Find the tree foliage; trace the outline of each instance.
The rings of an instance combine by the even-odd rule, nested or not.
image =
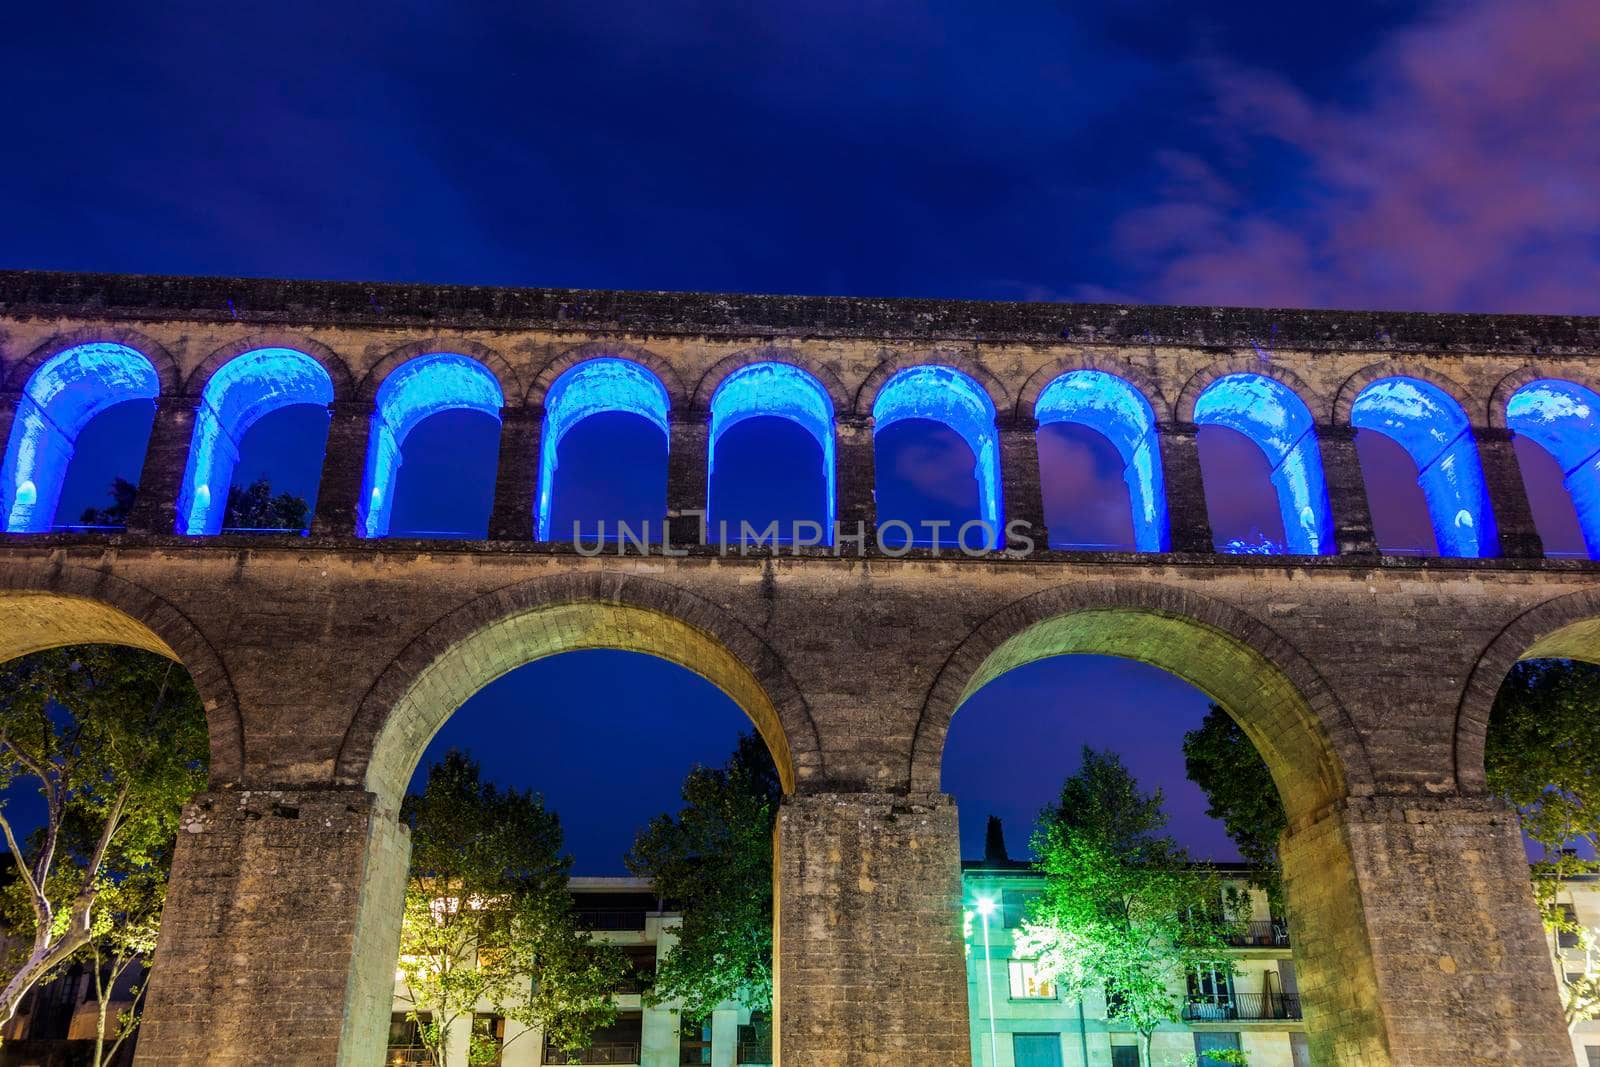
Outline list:
[[[680,998],[686,1018],[706,1016],[719,1004],[734,999],[757,1011],[771,1008],[773,899],[772,886],[772,835],[782,788],[769,751],[756,733],[746,733],[723,768],[695,767],[682,786],[683,807],[677,815],[659,815],[638,836],[626,862],[635,874],[650,880],[657,895],[675,902],[683,914],[679,938],[660,963],[651,997],[653,1003]]]
[[[1161,791],[1144,794],[1117,754],[1084,748],[1081,769],[1065,781],[1057,805],[1042,812],[1032,840],[1036,868],[1045,875],[1044,889],[1029,905],[1016,942],[1018,955],[1033,956],[1069,995],[1081,996],[1097,986],[1107,989],[1109,1016],[1142,1035],[1148,1056],[1149,1036],[1159,1024],[1180,1018],[1172,989],[1198,966],[1228,971],[1227,938],[1237,927],[1238,900],[1230,898],[1216,870],[1195,862],[1165,830]]]
[[[8,802],[0,805],[0,831],[16,861],[17,876],[0,894],[16,950],[5,960],[0,1015],[9,1020],[26,992],[74,957],[116,961],[147,957],[153,946],[183,802],[205,785],[208,748],[203,706],[186,671],[154,653],[113,646],[90,645],[56,649],[21,658],[0,669],[0,792],[31,784],[43,799],[42,825],[20,840]]]
[[[1600,851],[1600,666],[1563,660],[1528,660],[1513,666],[1492,707],[1485,749],[1485,767],[1490,790],[1520,811],[1523,833],[1542,853],[1531,868],[1535,893],[1547,929],[1575,936],[1589,963],[1584,978],[1564,985],[1564,1005],[1569,1026],[1600,1016],[1600,981],[1592,961],[1600,945],[1600,931],[1583,927],[1557,901],[1561,880],[1598,869],[1593,857]]]
[[[113,503],[100,508],[92,507],[86,508],[80,516],[80,523],[89,526],[121,527],[126,525],[138,494],[138,485],[116,476],[109,491]]]
[[[286,492],[274,495],[269,480],[263,476],[246,487],[232,486],[229,491],[223,521],[224,528],[250,530],[301,530],[307,527],[309,506],[303,498]]]
[[[470,1034],[472,1014],[482,1005],[512,1021],[543,1030],[552,1044],[571,1053],[585,1047],[595,1029],[611,1024],[616,1014],[610,995],[623,978],[626,962],[620,952],[578,928],[568,883],[571,859],[563,855],[560,822],[536,794],[481,781],[478,763],[454,749],[430,769],[423,793],[407,796],[401,814],[412,833],[412,858],[403,921],[399,975],[411,1019],[418,1024],[423,1044],[438,1061],[457,1023],[468,1025],[469,1063],[493,1063],[497,1048],[482,1035]]]
[[[1186,733],[1183,745],[1187,776],[1201,788],[1208,800],[1207,816],[1219,820],[1245,862],[1252,867],[1252,881],[1267,892],[1275,913],[1283,914],[1282,874],[1279,859],[1279,840],[1288,822],[1277,788],[1265,761],[1238,723],[1220,705],[1212,704],[1200,728]]]

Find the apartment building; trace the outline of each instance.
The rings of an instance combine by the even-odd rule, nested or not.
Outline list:
[[[1600,940],[1600,878],[1589,875],[1568,880],[1558,898],[1558,903],[1582,926],[1592,932],[1591,945],[1586,948],[1577,936],[1569,934],[1549,934],[1552,956],[1558,976],[1566,986],[1587,979],[1592,980],[1600,975],[1600,946],[1594,946],[1593,941]],[[1575,1059],[1578,1067],[1600,1067],[1600,1020],[1586,1020],[1572,1026],[1572,1037]]]
[[[1243,1051],[1252,1067],[1307,1067],[1311,1064],[1292,957],[1291,931],[1284,918],[1271,914],[1265,893],[1245,886],[1243,867],[1223,867],[1231,882],[1246,890],[1251,910],[1246,926],[1227,951],[1234,969],[1223,966],[1193,973],[1171,990],[1181,1020],[1161,1026],[1151,1037],[1149,1061],[1145,1060],[1140,1035],[1108,1019],[1105,990],[1096,990],[1081,999],[1064,995],[1026,958],[1019,958],[1012,945],[1028,901],[1043,885],[1042,877],[1023,862],[986,861],[964,864],[968,993],[973,1067],[1179,1067],[1191,1061],[1210,1067],[1209,1051]]]
[[[548,1045],[539,1031],[524,1031],[518,1024],[487,1013],[474,1016],[473,1027],[499,1041],[501,1052],[497,1067],[541,1067],[546,1064],[624,1065],[631,1067],[678,1067],[682,1065],[737,1067],[772,1064],[769,1029],[747,1009],[733,1002],[720,1006],[709,1019],[685,1020],[673,1006],[650,1007],[643,998],[653,979],[658,961],[674,946],[680,917],[664,907],[645,880],[623,877],[576,877],[570,882],[581,923],[598,937],[619,946],[631,964],[629,973],[614,995],[619,1014],[613,1025],[597,1033],[586,1050],[571,1057]],[[386,1063],[391,1067],[436,1067],[418,1040],[416,1026],[407,1019],[408,1004],[397,986]],[[442,1067],[466,1067],[468,1036],[465,1027],[458,1027]]]

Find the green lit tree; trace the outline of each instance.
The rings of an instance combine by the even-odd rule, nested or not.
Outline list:
[[[263,476],[244,488],[234,486],[229,489],[222,526],[230,529],[301,530],[306,528],[309,511],[309,506],[303,498],[286,492],[274,494],[269,480]]]
[[[1227,937],[1236,930],[1237,901],[1213,868],[1195,862],[1165,830],[1161,791],[1146,794],[1115,753],[1084,748],[1081,769],[1065,781],[1057,804],[1042,812],[1032,840],[1036,868],[1044,874],[1044,888],[1029,905],[1016,941],[1018,955],[1033,956],[1069,995],[1082,996],[1098,986],[1107,990],[1108,1016],[1140,1034],[1148,1061],[1151,1033],[1162,1023],[1181,1017],[1172,990],[1199,966],[1228,972]]]
[[[208,750],[203,706],[186,671],[160,656],[124,647],[91,645],[50,650],[17,659],[0,670],[0,791],[32,785],[44,800],[43,822],[31,834],[19,835],[7,808],[0,803],[0,831],[16,864],[16,877],[0,893],[14,949],[3,965],[0,1018],[11,1019],[25,993],[73,959],[104,962],[147,957],[153,945],[183,803],[205,785]]]
[[[410,1019],[418,1024],[422,1042],[438,1063],[458,1023],[468,1029],[469,1063],[494,1063],[499,1049],[487,1036],[471,1032],[472,1013],[484,1006],[510,1020],[543,1030],[551,1044],[570,1053],[584,1048],[595,1029],[609,1025],[616,1017],[610,994],[623,979],[627,961],[613,946],[596,941],[578,925],[568,884],[571,859],[563,855],[560,822],[536,794],[481,781],[479,765],[455,749],[430,769],[423,792],[406,797],[401,813],[412,834],[411,876],[407,887],[398,972]]]
[[[1574,936],[1589,963],[1584,978],[1563,984],[1564,1008],[1569,1027],[1600,1016],[1600,978],[1593,963],[1600,950],[1600,930],[1584,927],[1557,903],[1561,881],[1600,869],[1592,858],[1600,849],[1600,666],[1563,660],[1530,660],[1515,664],[1499,691],[1491,711],[1485,751],[1485,767],[1490,790],[1520,811],[1523,834],[1540,850],[1531,870],[1535,893],[1546,928]]]
[[[1278,848],[1287,820],[1278,792],[1266,763],[1238,723],[1220,705],[1212,704],[1200,728],[1186,733],[1183,746],[1188,777],[1204,791],[1209,804],[1207,815],[1220,821],[1245,862],[1251,867],[1253,882],[1267,892],[1276,914],[1283,914],[1284,902]]]
[[[657,895],[677,902],[684,913],[678,941],[662,959],[650,996],[653,1002],[680,1000],[685,1017],[705,1017],[722,1002],[737,1001],[758,1012],[770,1009],[772,994],[773,860],[772,835],[782,790],[770,753],[757,734],[746,733],[723,768],[695,767],[682,784],[683,807],[677,815],[659,815],[637,837],[626,863],[636,875],[649,879]]]

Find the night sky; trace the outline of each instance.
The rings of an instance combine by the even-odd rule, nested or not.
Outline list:
[[[1017,299],[1096,299],[1487,311],[1600,312],[1600,6],[1592,0],[1206,5],[1154,0],[1113,4],[921,5],[518,4],[23,5],[7,13],[0,66],[8,122],[0,184],[0,267],[501,284]],[[532,664],[482,691],[446,727],[427,758],[451,744],[471,748],[495,779],[539,788],[563,817],[579,871],[615,872],[635,826],[674,803],[676,784],[693,762],[721,762],[745,721],[711,686],[665,663],[597,651]],[[966,852],[980,850],[984,814],[1003,815],[1015,855],[1084,743],[1119,749],[1144,782],[1164,788],[1177,832],[1202,855],[1233,855],[1181,771],[1180,736],[1205,713],[1203,695],[1138,664],[1078,657],[1033,665],[991,683],[954,720],[944,782],[962,805]],[[407,441],[393,530],[470,537],[486,523],[496,440],[492,418],[454,414],[429,419]],[[556,524],[660,515],[666,444],[644,420],[621,415],[594,417],[564,441]],[[822,493],[815,442],[791,424],[756,419],[731,432],[718,459],[715,509],[762,520],[813,515]],[[1051,528],[1075,543],[1118,545],[1131,537],[1110,444],[1090,433],[1053,426],[1040,442]],[[880,515],[970,516],[976,507],[965,444],[932,424],[902,423],[880,437]],[[313,496],[326,414],[291,408],[261,421],[246,442],[237,479]],[[1276,535],[1259,451],[1214,428],[1204,456],[1218,533]],[[61,506],[63,522],[100,499],[112,475],[136,476],[149,404],[107,411],[85,434]],[[1395,552],[1432,550],[1413,467],[1397,446],[1363,435],[1381,542]],[[1550,463],[1536,453],[1531,480],[1551,547],[1582,547]],[[595,708],[619,725],[595,744]]]

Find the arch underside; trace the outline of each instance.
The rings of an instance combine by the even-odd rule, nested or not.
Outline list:
[[[213,782],[234,782],[243,767],[242,728],[231,688],[220,666],[194,633],[174,632],[175,619],[142,621],[130,613],[94,598],[34,589],[0,589],[0,664],[41,651],[72,645],[97,644],[125,646],[150,652],[175,662],[190,673],[201,696],[206,714],[210,753],[210,777]],[[172,640],[157,632],[157,626],[167,631]],[[164,611],[156,606],[157,617]]]
[[[1307,823],[1346,794],[1345,777],[1323,725],[1294,684],[1264,656],[1228,633],[1187,617],[1139,608],[1092,608],[1043,619],[1003,641],[986,656],[954,702],[957,709],[984,685],[1009,671],[1035,661],[1070,654],[1095,654],[1131,659],[1163,669],[1202,690],[1234,716],[1268,764],[1292,825]]]
[[[752,671],[722,643],[702,630],[662,612],[616,603],[580,602],[549,605],[515,614],[483,628],[456,643],[426,666],[390,710],[374,741],[365,774],[367,787],[390,802],[402,796],[428,743],[448,719],[471,696],[490,682],[520,667],[546,657],[579,650],[619,650],[650,655],[681,666],[717,686],[748,715],[773,755],[785,792],[792,792],[795,785],[794,759],[776,706]],[[596,727],[604,728],[603,711],[597,708]]]

